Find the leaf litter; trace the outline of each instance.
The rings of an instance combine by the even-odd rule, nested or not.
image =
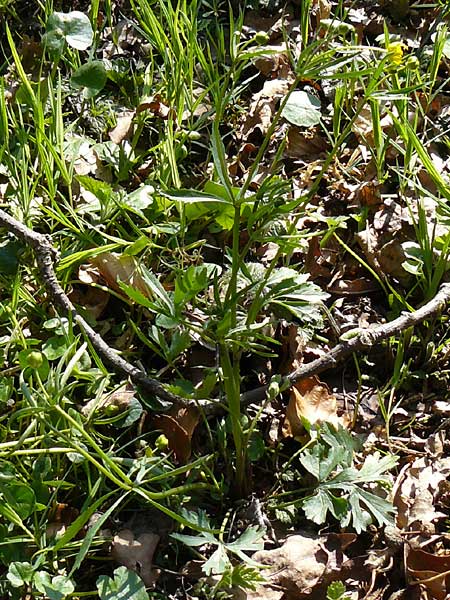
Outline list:
[[[356,371],[349,366],[341,373],[301,381],[272,406],[249,408],[249,416],[258,414],[262,429],[278,422],[278,431],[269,437],[274,449],[286,438],[282,451],[299,458],[281,466],[276,483],[267,481],[266,467],[251,466],[262,478],[254,487],[273,517],[288,513],[276,549],[260,550],[264,532],[250,528],[234,531],[234,542],[205,536],[205,575],[222,574],[233,562],[230,553],[271,567],[261,572],[268,582],[252,591],[235,590],[235,598],[324,598],[332,581],[345,580],[345,598],[411,598],[422,590],[425,598],[445,599],[449,593],[449,546],[443,520],[448,516],[448,461],[445,430],[430,434],[441,418],[438,405],[421,413],[414,404],[413,387],[439,389],[435,373],[448,366],[448,348],[437,348],[430,363],[413,361],[421,340],[410,339],[410,381],[391,381],[390,396],[382,386],[390,367],[397,369],[394,344],[359,359]],[[395,97],[380,98],[360,106],[365,91],[355,86],[345,108],[335,101],[340,92],[327,84],[327,70],[313,82],[301,79],[282,110],[280,124],[273,130],[266,155],[252,175],[251,192],[259,193],[273,174],[270,163],[284,139],[277,174],[293,182],[284,203],[301,199],[313,187],[333,144],[333,120],[357,112],[341,152],[328,166],[320,187],[305,205],[306,217],[295,222],[296,244],[286,245],[293,217],[281,211],[249,252],[264,268],[249,262],[239,275],[244,307],[251,302],[260,275],[278,256],[287,257],[284,276],[272,282],[271,315],[282,312],[276,327],[260,320],[261,340],[273,342],[269,358],[249,354],[245,386],[269,382],[273,375],[290,371],[316,354],[326,353],[332,343],[353,329],[370,329],[406,307],[417,288],[432,277],[429,260],[440,260],[444,272],[448,255],[448,221],[441,195],[448,183],[447,137],[448,100],[445,94],[435,94],[432,101],[415,96],[415,89],[403,92],[422,109],[407,119],[429,124],[423,130],[426,150],[421,152],[412,136],[407,151]],[[158,373],[175,372],[187,398],[196,397],[186,382],[202,384],[199,394],[214,396],[218,378],[214,345],[180,327],[173,336],[175,314],[207,328],[208,309],[196,300],[204,290],[213,299],[211,281],[197,287],[177,272],[172,279],[166,266],[180,250],[173,242],[171,224],[153,223],[141,212],[158,206],[168,210],[175,197],[157,193],[151,182],[139,207],[130,200],[133,215],[144,215],[148,231],[159,226],[158,243],[169,242],[149,278],[142,275],[133,253],[106,252],[89,259],[78,270],[79,287],[91,286],[92,295],[74,289],[73,296],[95,321],[115,317],[108,289],[127,301],[130,311],[138,311],[144,325],[135,332],[159,358]],[[266,43],[253,62],[254,85],[242,99],[238,118],[228,137],[229,170],[234,188],[240,189],[283,101],[296,78],[291,60],[302,43],[298,13],[291,7],[285,12],[254,10],[245,13],[243,31],[248,40],[263,31]],[[136,193],[136,185],[122,179],[123,189],[110,185],[127,154],[131,171],[136,148],[126,150],[142,112],[168,123],[176,118],[170,100],[156,93],[129,110],[117,105],[108,135],[117,150],[82,135],[67,137],[65,158],[80,178],[77,200],[101,231],[104,224],[99,212],[111,202],[115,211],[120,193]],[[432,47],[425,33],[438,13],[405,3],[379,2],[346,7],[342,22],[333,23],[335,4],[321,0],[312,2],[310,27],[319,37],[336,25],[341,40],[353,30],[359,44],[373,44],[387,22],[388,32],[406,39],[404,52],[397,39],[381,41],[397,68],[420,47],[419,30],[430,58]],[[153,427],[167,436],[168,448],[180,469],[204,450],[206,435],[199,408],[167,409],[139,425],[147,434]],[[314,327],[292,321],[301,312],[290,289],[291,316],[284,310],[288,304],[276,294],[294,278],[286,271],[303,263],[312,280],[332,294],[331,313],[338,330],[311,308],[310,323],[322,323],[322,344],[312,340]],[[118,563],[139,574],[148,588],[156,583],[153,561],[160,536],[123,529],[114,534],[111,554]],[[204,238],[192,254],[181,257],[198,270],[208,251],[215,256],[227,249],[228,222],[217,191],[213,225],[205,232],[206,199],[182,215],[192,221],[197,239]],[[114,62],[118,54],[133,61],[143,43],[136,29],[123,21],[115,31],[104,29],[103,58]],[[124,384],[113,392],[99,393],[80,409],[87,416],[128,412],[137,391]],[[396,472],[394,458],[352,443],[351,427],[364,442],[370,433],[377,448],[393,448],[398,432],[406,439]],[[83,50],[89,36],[86,28],[80,42],[59,16],[61,35],[73,47]],[[448,39],[435,77],[445,89],[448,69]],[[211,120],[211,104],[204,102],[201,110],[184,111],[182,121],[194,116]],[[305,520],[335,528],[338,533],[302,530]],[[409,164],[410,178],[395,177],[414,148],[416,153]],[[288,357],[282,351],[282,319],[288,319]],[[149,315],[158,301],[165,305],[156,327]],[[216,436],[223,444],[231,425],[224,420]],[[386,282],[399,307],[379,294]],[[349,528],[373,534],[371,540],[346,532]],[[362,48],[362,63],[374,60],[374,52]],[[197,546],[186,534],[173,534],[189,546]],[[293,501],[277,507],[277,492]],[[418,456],[407,449],[415,441],[420,446]],[[308,492],[297,499],[298,480]],[[205,161],[199,169],[211,172],[215,167]],[[355,414],[353,424],[348,406],[351,400]],[[241,247],[251,239],[242,232]],[[405,289],[404,301],[394,294]],[[117,582],[126,574],[115,570]],[[426,242],[418,245],[418,230]],[[267,350],[252,340],[255,350]],[[135,171],[146,172],[145,162]],[[370,294],[370,306],[361,303]],[[385,75],[396,77],[394,68]],[[328,300],[324,294],[317,305]]]

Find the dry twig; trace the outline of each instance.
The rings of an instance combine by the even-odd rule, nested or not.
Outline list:
[[[58,306],[80,326],[98,353],[117,372],[129,377],[131,381],[145,391],[173,404],[184,406],[198,405],[198,402],[190,401],[171,393],[158,381],[148,377],[146,373],[123,358],[102,339],[78,312],[58,282],[54,269],[54,262],[59,254],[52,244],[49,237],[33,231],[0,209],[0,223],[18,238],[33,249],[40,272],[52,302]],[[317,374],[334,367],[350,354],[367,350],[380,342],[439,314],[450,301],[450,284],[446,283],[442,285],[439,291],[433,299],[413,313],[404,313],[393,321],[371,329],[364,330],[352,338],[335,346],[332,350],[323,356],[303,366],[284,377],[281,388],[291,388],[299,380]],[[266,399],[268,384],[243,393],[240,398],[243,406]],[[223,405],[217,400],[200,402],[205,414],[211,415],[223,411]]]
[[[33,249],[37,264],[51,300],[54,304],[58,306],[79,325],[101,357],[112,366],[114,370],[127,376],[135,384],[139,386],[145,391],[174,404],[187,404],[186,400],[175,395],[166,390],[160,382],[147,376],[145,372],[125,360],[103,340],[78,312],[58,282],[54,269],[54,261],[58,258],[58,253],[51,243],[50,237],[36,232],[21,223],[0,209],[0,225],[4,226],[18,238]]]

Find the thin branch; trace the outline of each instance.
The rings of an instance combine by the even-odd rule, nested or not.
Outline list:
[[[287,375],[282,381],[281,385],[288,389],[301,379],[315,375],[334,367],[350,354],[361,351],[366,351],[383,340],[397,335],[403,331],[439,314],[450,301],[450,283],[444,283],[433,299],[412,313],[404,313],[399,317],[391,322],[377,326],[372,329],[364,329],[354,337],[337,345],[322,357],[304,365]],[[266,397],[268,384],[241,394],[241,402],[246,405],[260,401]]]
[[[188,401],[171,393],[158,381],[148,377],[146,373],[123,358],[102,339],[78,312],[58,282],[54,269],[54,263],[58,257],[58,252],[51,243],[49,236],[35,232],[0,209],[0,225],[4,226],[18,238],[33,249],[39,270],[52,302],[59,307],[79,325],[101,357],[112,366],[114,370],[127,376],[135,384],[139,386],[145,391],[173,404],[188,405]]]
[[[191,401],[171,393],[158,381],[148,377],[146,373],[123,358],[102,339],[78,312],[58,282],[54,269],[54,264],[59,254],[51,244],[50,237],[33,231],[0,209],[0,225],[4,226],[18,238],[33,249],[40,272],[52,302],[58,306],[78,324],[99,354],[117,372],[127,376],[135,384],[139,386],[145,391],[178,406],[201,406],[206,416],[223,412],[224,408],[223,404],[217,400],[209,400]],[[404,313],[393,321],[371,329],[363,330],[354,337],[339,344],[322,357],[303,366],[284,377],[281,384],[283,389],[288,389],[301,379],[317,374],[334,367],[350,354],[361,351],[366,351],[383,340],[399,334],[403,331],[437,315],[450,303],[450,283],[442,285],[435,297],[413,313]],[[267,396],[268,384],[241,394],[241,405],[247,405],[264,400]]]

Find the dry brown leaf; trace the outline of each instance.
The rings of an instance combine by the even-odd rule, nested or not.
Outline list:
[[[110,298],[110,293],[95,287],[83,288],[79,286],[73,289],[69,295],[72,302],[80,306],[92,317],[97,320],[102,314],[108,303]],[[85,276],[82,273],[80,280]]]
[[[320,381],[314,376],[300,381],[292,388],[283,426],[283,435],[286,437],[292,437],[304,435],[305,431],[302,420],[305,419],[312,424],[320,422],[327,422],[336,426],[343,424],[342,420],[337,414],[337,402],[335,396],[330,393],[328,386]]]
[[[356,535],[350,534],[323,536],[315,536],[305,532],[288,537],[282,546],[273,550],[264,550],[256,552],[252,557],[253,560],[270,567],[264,574],[267,579],[267,584],[258,586],[256,591],[247,593],[246,600],[263,600],[275,598],[283,598],[283,600],[301,600],[309,597],[316,588],[336,578],[336,574],[340,573],[343,564],[347,559],[343,552],[347,546],[356,539]],[[275,592],[280,592],[280,588],[285,591],[282,596],[271,595]]]
[[[96,174],[99,168],[101,168],[101,162],[92,147],[92,143],[88,139],[75,135],[69,135],[65,138],[69,145],[69,147],[65,153],[65,157],[73,166],[74,172],[78,175],[83,175]]]
[[[327,148],[327,142],[325,138],[321,136],[317,128],[310,128],[304,131],[295,126],[290,126],[287,138],[286,155],[291,158],[319,157]]]
[[[252,103],[250,104],[249,111],[242,124],[239,134],[240,139],[247,142],[247,138],[257,127],[263,135],[266,134],[272,122],[273,118],[279,99],[286,95],[290,86],[289,80],[279,78],[271,80],[267,80],[264,84],[263,88],[259,93],[255,94]]]
[[[48,538],[61,537],[70,525],[78,516],[80,512],[76,508],[64,503],[57,503],[51,510],[48,524],[46,528],[46,534]]]
[[[353,123],[352,128],[353,133],[361,140],[370,147],[374,147],[373,121],[372,114],[370,107],[365,106],[358,114]],[[388,113],[380,119],[380,127],[382,130],[386,130],[393,126],[393,122],[392,118]]]
[[[332,282],[327,287],[327,291],[336,294],[344,296],[354,296],[352,295],[361,296],[373,292],[379,289],[378,284],[372,280],[364,277],[358,277],[353,279],[333,278]]]
[[[138,265],[136,260],[133,256],[108,252],[105,252],[98,256],[90,259],[90,263],[96,267],[99,273],[107,285],[116,291],[121,292],[120,286],[118,284],[119,280],[133,287],[138,290],[147,297],[151,296],[149,289],[138,270]]]
[[[169,447],[174,453],[178,462],[184,464],[189,460],[191,453],[191,442],[192,436],[200,418],[200,411],[195,407],[184,407],[180,408],[174,407],[167,415],[157,415],[153,420],[155,426],[162,431],[167,438],[169,443]]]
[[[394,487],[393,503],[397,510],[397,526],[402,529],[412,529],[433,533],[435,528],[433,521],[447,516],[435,508],[436,501],[439,496],[441,483],[445,481],[450,474],[450,458],[440,458],[424,456],[419,458],[402,470]]]
[[[172,118],[176,117],[175,111],[166,104],[164,102],[159,94],[158,94],[153,97],[149,98],[144,101],[140,103],[136,110],[137,114],[145,110],[148,110],[156,116],[162,119],[167,119],[171,114]]]
[[[255,66],[265,77],[269,77],[273,80],[280,80],[293,79],[292,68],[287,53],[286,44],[283,43],[278,46],[266,46],[269,51],[267,55],[259,57],[255,62]],[[267,83],[271,80],[269,79],[266,83]]]
[[[120,564],[138,573],[147,587],[153,586],[158,576],[157,572],[152,567],[153,556],[160,539],[159,536],[153,533],[143,533],[136,537],[131,529],[123,529],[116,534],[113,539],[111,554],[114,560]]]
[[[111,140],[116,144],[120,144],[124,139],[128,139],[132,135],[133,127],[133,120],[135,115],[135,111],[126,111],[117,117],[117,122],[115,127],[109,132],[109,136]]]
[[[83,406],[81,410],[84,416],[89,416],[93,410],[100,410],[112,406],[117,408],[120,413],[127,410],[130,404],[131,400],[135,397],[136,393],[134,388],[131,384],[127,383],[122,385],[112,392],[108,394],[104,394],[100,399],[92,399]]]
[[[406,563],[408,575],[416,582],[420,583],[422,590],[424,587],[430,596],[426,596],[438,600],[446,600],[450,591],[450,555],[443,555],[441,556],[432,554],[421,549],[407,549],[406,554]]]

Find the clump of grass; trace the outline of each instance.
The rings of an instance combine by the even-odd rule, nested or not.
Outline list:
[[[9,54],[0,83],[0,156],[4,203],[15,218],[51,236],[61,254],[56,273],[88,321],[128,359],[142,366],[180,396],[199,404],[201,438],[193,457],[180,464],[150,420],[155,412],[167,413],[170,408],[138,391],[126,409],[102,408],[105,398],[122,384],[71,320],[57,313],[37,276],[30,251],[8,235],[0,248],[0,349],[1,353],[0,482],[0,562],[10,569],[3,593],[45,593],[50,597],[96,594],[88,567],[99,562],[104,552],[102,532],[120,515],[149,508],[169,517],[179,527],[193,530],[202,544],[209,542],[226,555],[255,548],[262,536],[253,530],[250,546],[226,539],[228,512],[255,489],[255,474],[279,471],[287,476],[269,482],[273,515],[305,505],[308,518],[319,523],[305,487],[294,486],[288,476],[294,459],[269,446],[260,427],[265,408],[280,393],[278,372],[265,373],[270,392],[260,406],[247,411],[241,395],[259,380],[254,373],[264,361],[276,361],[280,343],[273,333],[286,320],[301,330],[306,339],[322,339],[328,294],[305,270],[294,255],[314,236],[325,246],[330,240],[378,281],[385,304],[394,315],[434,296],[447,270],[450,234],[437,237],[428,228],[423,198],[431,194],[446,218],[447,181],[432,163],[426,129],[427,109],[439,91],[437,85],[447,32],[440,28],[426,63],[406,52],[386,30],[380,42],[361,47],[346,20],[344,2],[320,33],[314,30],[310,2],[303,2],[300,23],[301,42],[296,46],[284,32],[293,80],[243,177],[231,176],[229,166],[234,147],[233,128],[249,100],[255,60],[272,52],[257,36],[246,38],[243,32],[244,12],[215,22],[210,15],[224,14],[221,3],[132,0],[126,16],[147,53],[130,56],[130,71],[125,73],[117,55],[102,59],[104,36],[100,16],[114,28],[113,5],[94,2],[83,26],[92,29],[88,46],[71,45],[68,32],[49,28],[31,71],[7,24],[4,32]],[[409,292],[378,270],[353,246],[352,234],[369,223],[371,210],[362,208],[359,214],[323,216],[318,207],[334,172],[356,148],[355,122],[369,108],[374,141],[369,149],[378,181],[398,185],[403,195],[412,190],[418,197],[413,240],[406,267],[415,280]],[[283,131],[287,103],[305,80],[328,81],[333,90],[329,107],[323,98],[317,130],[326,140],[326,154],[302,194],[294,194],[295,177],[287,177]],[[304,447],[294,475],[305,478],[303,466],[319,452],[333,456],[333,465],[355,476],[350,435],[345,437],[346,457],[337,457],[336,433],[320,430],[314,448]],[[397,343],[390,390],[381,386],[380,398],[388,439],[397,391],[408,377],[407,338]],[[223,578],[210,597],[236,582],[250,588],[260,576],[227,558],[214,568]],[[127,280],[96,271],[89,280],[80,267],[101,258],[128,273]],[[56,508],[62,504],[75,508],[78,514],[56,538],[50,534]],[[116,145],[107,136],[125,108],[133,113],[129,131]],[[215,398],[222,416],[210,420],[202,411],[203,401]],[[267,241],[277,245],[274,255],[263,265],[257,253]],[[420,184],[420,170],[425,168],[435,187],[433,194]],[[39,17],[44,26],[52,19],[51,5],[41,4]],[[331,486],[332,468],[317,487],[317,497]],[[393,128],[389,133],[379,124],[383,111],[391,116]],[[104,76],[103,87],[90,79],[85,66]],[[177,534],[179,540],[198,546],[192,535]],[[52,35],[63,40],[56,53],[51,51]],[[91,284],[92,298],[83,292],[82,277]],[[370,522],[366,513],[357,522],[360,531]],[[86,173],[79,170],[79,160],[92,161]],[[387,156],[393,145],[397,162],[390,165]],[[113,31],[112,42],[122,50],[120,35]],[[5,93],[13,80],[18,85],[12,97]],[[218,515],[211,523],[201,510]],[[263,169],[267,176],[258,184],[255,178]],[[91,132],[83,131],[83,123],[91,120]],[[96,311],[106,294],[108,304]],[[82,411],[87,400],[94,409]],[[301,517],[291,510],[292,522]]]

